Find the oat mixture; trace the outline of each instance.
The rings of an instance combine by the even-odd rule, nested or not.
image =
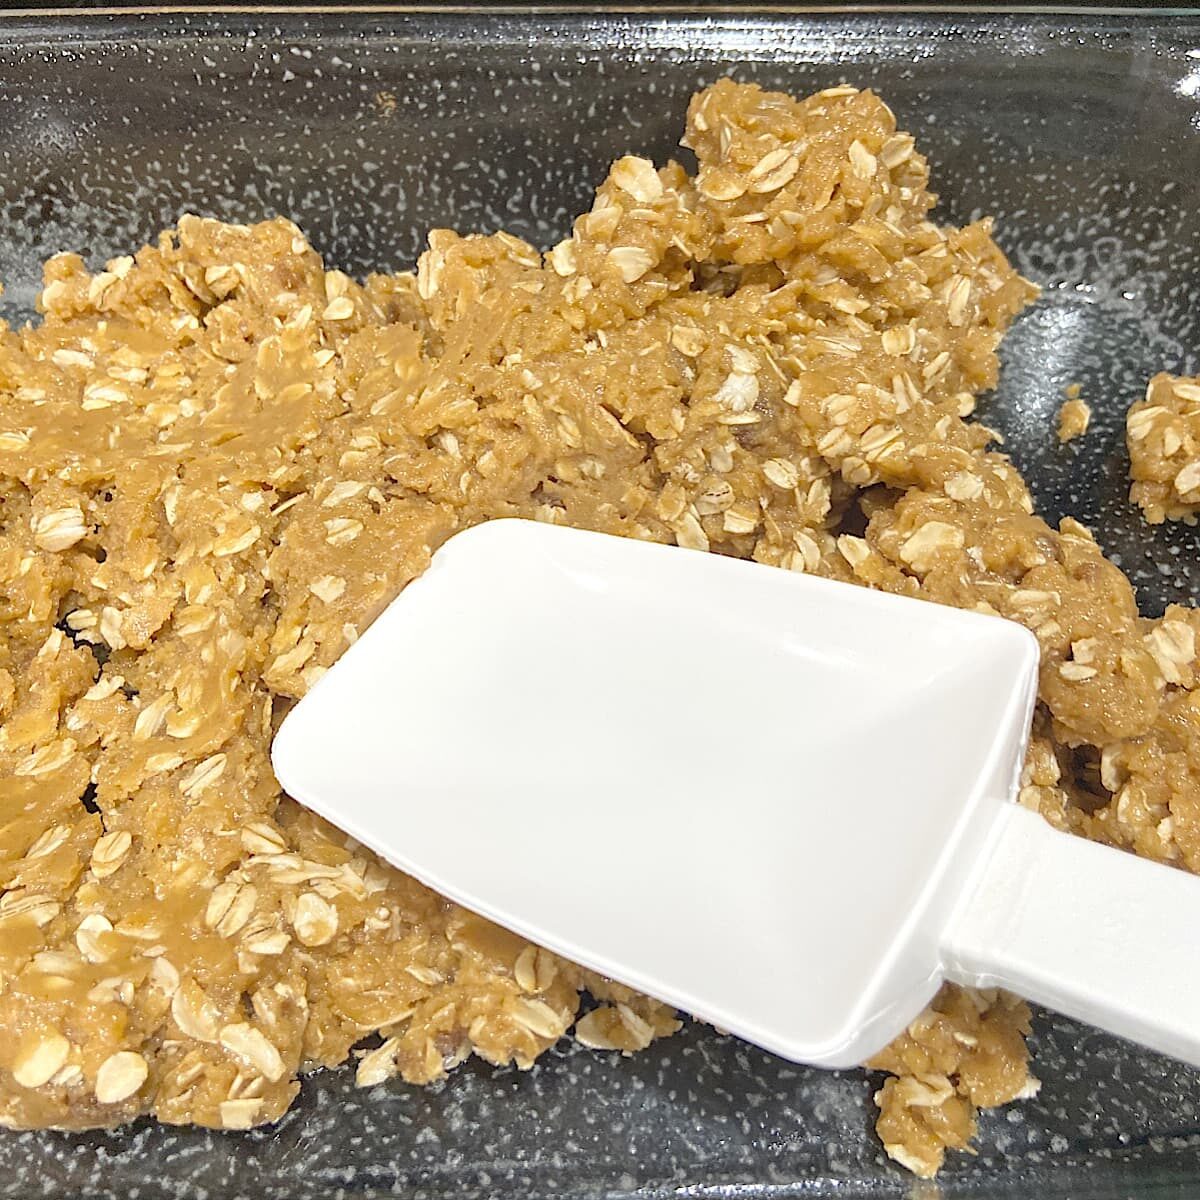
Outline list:
[[[1065,390],[1067,398],[1059,408],[1057,422],[1057,436],[1060,443],[1065,444],[1085,435],[1090,425],[1092,413],[1090,406],[1081,397],[1081,385],[1072,383]]]
[[[17,1127],[112,1125],[144,1114],[234,1129],[278,1118],[296,1094],[298,1072],[356,1057],[359,1080],[429,1082],[469,1055],[526,1066],[568,1029],[586,1045],[632,1051],[677,1028],[676,1014],[529,945],[433,894],[280,795],[267,754],[278,720],[455,530],[492,517],[523,516],[707,550],[1013,618],[1035,631],[1043,652],[1040,704],[1020,800],[1061,828],[1200,870],[1200,692],[1194,693],[1197,613],[1173,607],[1162,621],[1140,619],[1130,584],[1078,522],[1047,526],[989,430],[969,420],[977,395],[996,383],[996,347],[1011,318],[1036,297],[993,243],[987,220],[957,230],[932,223],[926,163],[879,98],[842,86],[802,101],[723,81],[692,100],[685,135],[700,171],[619,159],[571,236],[545,255],[516,238],[434,232],[415,275],[373,276],[362,285],[325,266],[294,225],[279,219],[248,228],[193,218],[95,276],[71,253],[47,263],[40,324],[0,336],[0,1122]],[[885,1070],[878,1130],[891,1155],[923,1176],[974,1135],[977,1109],[1029,1094],[1026,1005],[1005,995],[949,988],[874,1065]],[[603,1002],[577,1022],[583,988]],[[1181,416],[1190,400],[1175,387],[1167,407]]]
[[[1131,501],[1139,506],[1149,524],[1159,524],[1168,519],[1194,524],[1200,505],[1200,378],[1187,378],[1161,373],[1151,380],[1144,400],[1132,405],[1127,416],[1127,441],[1131,463]]]

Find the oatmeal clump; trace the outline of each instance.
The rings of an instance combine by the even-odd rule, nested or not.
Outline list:
[[[1090,425],[1092,414],[1090,406],[1080,398],[1080,386],[1076,384],[1067,388],[1067,398],[1059,408],[1057,422],[1057,436],[1060,443],[1065,444],[1086,434]]]
[[[987,220],[954,229],[933,224],[926,162],[875,95],[840,86],[802,101],[725,81],[693,98],[686,133],[700,170],[620,158],[569,237],[544,255],[518,238],[433,232],[415,274],[373,275],[361,284],[325,265],[289,221],[240,227],[189,217],[151,246],[92,275],[69,253],[47,263],[40,324],[0,335],[0,1122],[20,1127],[112,1125],[140,1115],[234,1129],[278,1118],[296,1093],[298,1072],[358,1055],[358,1079],[430,1081],[470,1054],[525,1066],[571,1027],[584,1044],[633,1052],[677,1027],[671,1010],[586,973],[436,896],[282,796],[269,768],[269,742],[280,719],[453,532],[488,518],[522,516],[716,552],[1008,617],[1031,627],[1042,645],[1041,700],[1020,799],[1060,827],[1196,870],[1200,865],[1194,613],[1173,608],[1161,622],[1140,619],[1130,584],[1076,521],[1047,526],[988,429],[966,419],[997,376],[996,348],[1010,321],[1036,295],[995,246]],[[890,1153],[923,1175],[973,1135],[976,1109],[1028,1094],[1025,1005],[1002,995],[948,988],[877,1064],[886,1071],[879,1128]],[[576,1021],[584,988],[605,1003]]]
[[[1159,524],[1168,519],[1194,524],[1200,504],[1200,378],[1187,378],[1161,373],[1151,380],[1144,399],[1131,406],[1127,416],[1126,434],[1131,463],[1131,501],[1139,506],[1149,524]]]

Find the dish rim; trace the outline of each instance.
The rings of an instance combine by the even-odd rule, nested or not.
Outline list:
[[[252,4],[223,3],[216,4],[118,5],[82,9],[67,6],[47,7],[17,7],[0,9],[0,27],[23,19],[46,23],[66,17],[79,24],[115,17],[136,17],[144,20],[173,15],[212,17],[259,16],[282,18],[297,16],[416,15],[554,16],[568,18],[623,16],[730,18],[762,16],[942,15],[953,16],[1035,16],[1054,19],[1120,17],[1159,18],[1200,17],[1200,4],[1142,6],[1135,4],[1092,5],[1081,3],[1050,6],[1033,3],[891,3],[875,1],[861,4],[843,2],[823,3],[678,4],[630,3],[613,4],[492,4],[480,0],[474,3]]]

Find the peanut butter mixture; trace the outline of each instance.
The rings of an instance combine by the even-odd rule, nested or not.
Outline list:
[[[1131,501],[1141,507],[1146,520],[1153,525],[1168,519],[1194,524],[1200,505],[1200,378],[1187,378],[1161,373],[1151,380],[1145,398],[1131,406],[1127,418],[1127,442],[1131,460]]]
[[[113,1125],[147,1112],[162,1120],[237,1129],[279,1117],[296,1093],[298,1072],[356,1057],[359,1081],[432,1081],[470,1054],[526,1066],[570,1028],[585,1045],[633,1052],[678,1027],[674,1013],[525,943],[433,894],[281,796],[267,754],[277,722],[454,531],[491,517],[522,516],[712,551],[1013,618],[1034,629],[1043,650],[1041,701],[1020,800],[1062,828],[1200,870],[1200,697],[1193,703],[1196,613],[1173,608],[1161,622],[1140,619],[1130,584],[1074,520],[1053,529],[1034,514],[1023,480],[969,413],[997,376],[996,346],[1013,316],[1036,297],[993,243],[986,220],[957,230],[933,224],[926,163],[879,98],[842,86],[801,101],[724,81],[692,100],[686,131],[700,171],[621,158],[568,238],[545,255],[516,238],[434,232],[416,273],[354,280],[325,266],[292,223],[234,226],[193,218],[95,276],[69,253],[47,263],[40,324],[0,335],[0,1121],[18,1127]],[[1026,1005],[1004,995],[949,988],[875,1064],[886,1071],[878,1129],[890,1154],[923,1176],[973,1136],[977,1109],[1029,1094]],[[577,1021],[583,989],[602,1002]]]

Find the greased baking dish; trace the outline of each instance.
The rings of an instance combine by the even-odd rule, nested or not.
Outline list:
[[[783,12],[575,14],[341,10],[324,13],[9,15],[0,28],[6,119],[0,203],[6,230],[0,262],[10,316],[28,315],[43,259],[60,248],[85,249],[93,265],[139,244],[188,210],[240,221],[280,212],[298,219],[331,264],[352,272],[411,263],[429,226],[512,230],[544,246],[556,241],[612,158],[631,150],[662,160],[672,154],[688,93],[724,73],[803,93],[846,80],[878,89],[930,154],[948,220],[995,213],[1002,246],[1047,293],[1004,343],[1005,375],[982,415],[1002,432],[1049,518],[1068,511],[1089,523],[1137,581],[1145,612],[1194,594],[1196,534],[1185,526],[1148,530],[1126,502],[1123,413],[1156,369],[1196,370],[1196,213],[1200,22],[1194,15]],[[427,1094],[396,1084],[356,1093],[343,1073],[310,1079],[299,1106],[273,1131],[235,1136],[144,1127],[106,1135],[3,1135],[0,1150],[9,1194],[244,1194],[613,1195],[905,1194],[912,1186],[873,1142],[867,1077],[803,1072],[694,1027],[628,1062],[566,1050],[524,1075],[471,1064]],[[1185,1195],[1197,1179],[1195,1075],[1063,1022],[1041,1018],[1035,1032],[1035,1070],[1045,1083],[1038,1099],[986,1117],[976,1159],[953,1158],[938,1182],[947,1195]],[[1097,416],[1092,434],[1065,453],[1053,438],[1053,417],[1068,384],[1080,383]]]

